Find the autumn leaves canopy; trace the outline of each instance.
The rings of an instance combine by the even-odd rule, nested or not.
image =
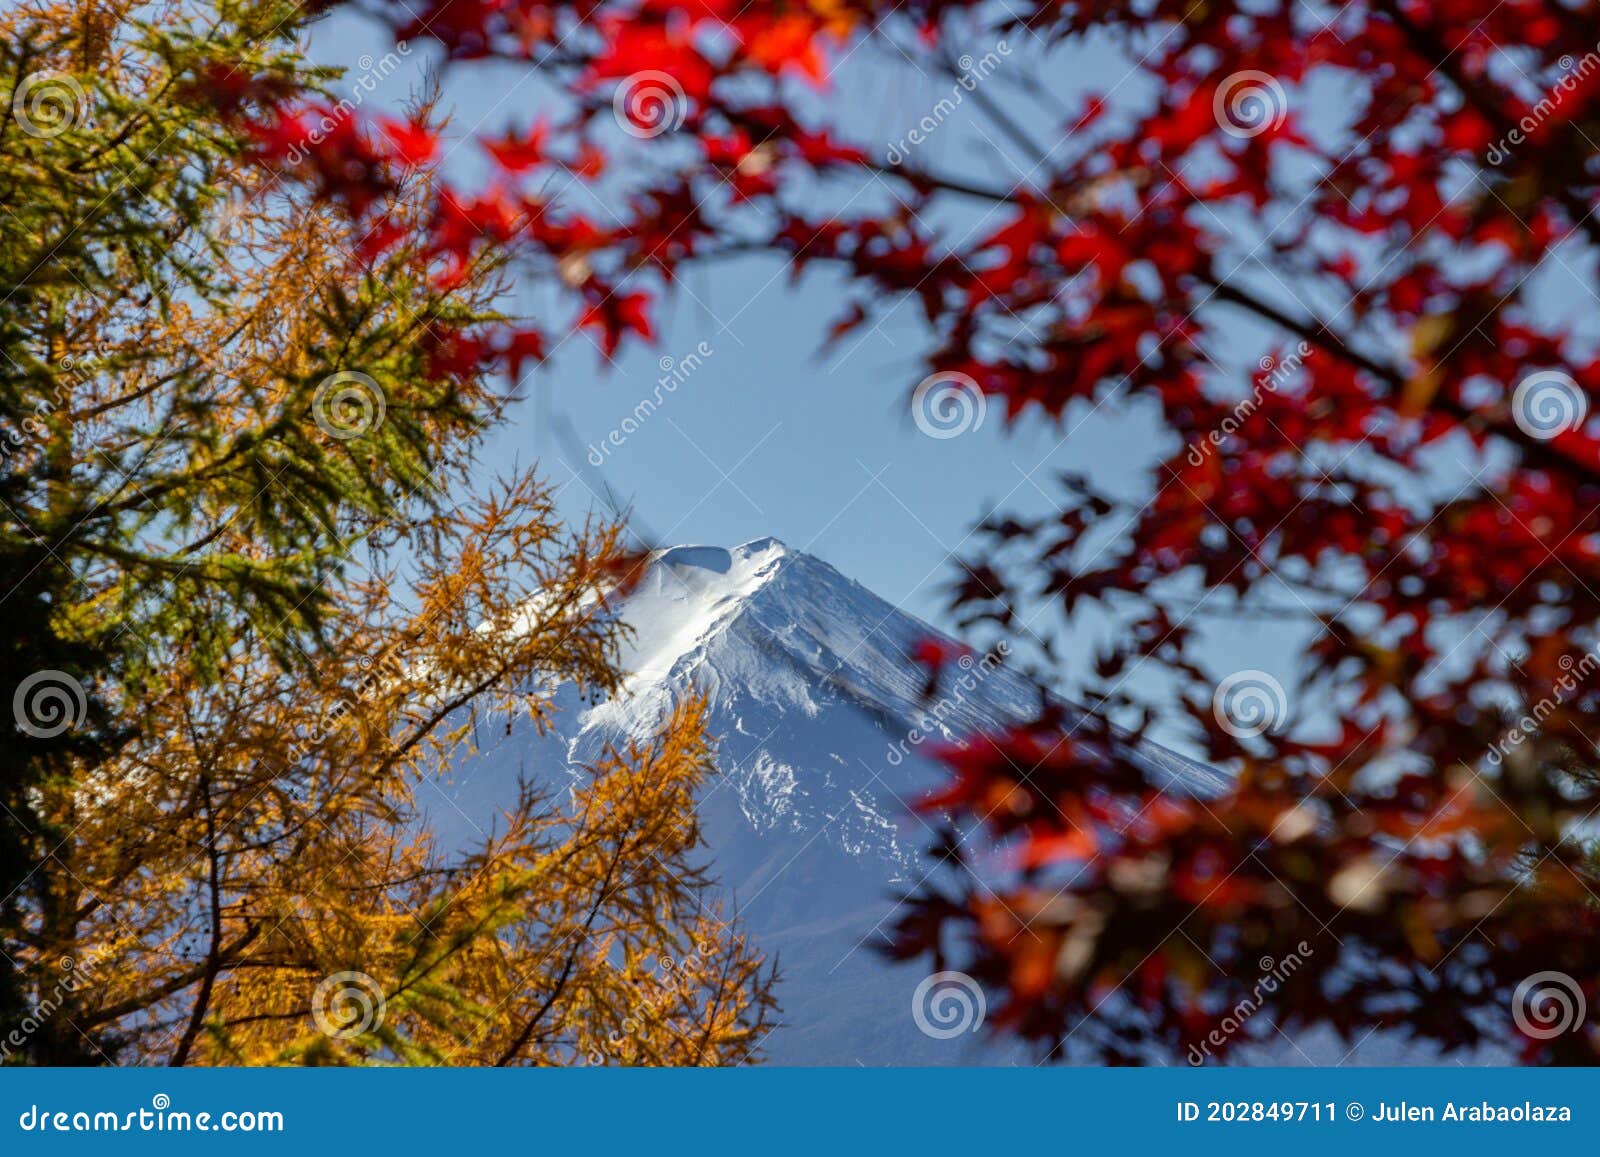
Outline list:
[[[485,1010],[543,944],[567,993],[603,991],[597,956],[566,962],[564,931],[635,966],[644,941],[692,937],[687,896],[587,914],[539,907],[548,854],[593,877],[642,828],[677,849],[689,838],[613,778],[623,766],[666,760],[686,793],[699,766],[692,711],[595,779],[598,844],[529,803],[499,845],[459,862],[413,845],[403,821],[413,777],[443,758],[451,721],[413,742],[400,720],[420,663],[500,675],[498,697],[546,662],[599,688],[614,680],[599,623],[564,619],[587,644],[551,651],[503,629],[470,638],[460,607],[423,620],[416,600],[447,589],[491,624],[529,587],[488,562],[487,540],[523,533],[540,582],[574,594],[617,554],[610,531],[558,532],[533,482],[512,481],[516,502],[459,512],[441,499],[499,401],[488,374],[522,376],[570,339],[610,357],[654,336],[658,302],[688,264],[755,252],[846,279],[837,337],[907,305],[929,338],[904,385],[937,373],[970,384],[1015,419],[1076,421],[1097,406],[1148,419],[1154,464],[1138,493],[1064,475],[1049,513],[995,514],[957,582],[954,602],[974,634],[1008,635],[1054,681],[1077,613],[1107,607],[1121,630],[1072,691],[1134,732],[1175,702],[1192,741],[1239,778],[1220,799],[1185,799],[1144,780],[1121,730],[1070,725],[1058,709],[950,752],[943,868],[911,898],[892,950],[965,969],[996,992],[991,1020],[1062,1058],[1068,1039],[1115,1060],[1202,1041],[1267,960],[1313,949],[1262,1015],[1220,1049],[1319,1021],[1356,1040],[1387,1026],[1447,1047],[1508,1038],[1532,1060],[1594,1059],[1592,1031],[1534,1032],[1512,1009],[1527,977],[1558,971],[1594,1006],[1600,969],[1592,865],[1577,832],[1596,807],[1593,656],[1600,613],[1600,447],[1585,421],[1600,369],[1581,309],[1594,291],[1600,28],[1588,7],[1540,0],[1085,4],[606,0],[596,3],[352,0],[343,5],[469,74],[485,59],[534,71],[566,96],[480,130],[483,181],[437,168],[448,139],[434,109],[343,110],[285,40],[309,14],[286,4],[221,3],[203,21],[147,28],[110,2],[23,8],[6,16],[7,77],[56,76],[95,113],[56,135],[5,129],[4,473],[7,678],[60,669],[85,691],[80,725],[53,736],[7,735],[3,861],[10,1015],[49,981],[46,960],[91,934],[155,946],[87,1033],[95,1049],[153,1058],[445,1056],[539,1060],[593,1038],[617,1004],[585,998]],[[964,100],[1011,164],[964,166],[871,141],[825,88],[852,52],[887,51],[953,83],[1003,36],[1012,51]],[[1214,623],[1243,615],[1295,622],[1298,663],[1270,717],[1241,726],[1215,694]],[[352,689],[349,656],[398,656],[350,713],[394,759],[334,759],[364,728],[328,730],[279,777],[248,760],[285,752],[318,704]],[[366,965],[393,1015],[380,1038],[309,1035],[305,1020],[321,978]],[[671,1029],[728,1060],[763,1016],[752,956],[732,935],[720,1015]],[[1121,55],[1124,84],[1054,89],[1056,53],[1087,42]],[[513,276],[552,287],[557,305],[536,319],[496,316],[492,292]],[[592,188],[605,214],[547,194],[556,177]],[[404,547],[422,560],[417,586],[385,569]],[[328,867],[329,891],[292,869],[292,858]],[[88,1051],[65,1030],[36,1048]]]
[[[562,682],[596,692],[616,689],[617,626],[601,598],[629,564],[615,525],[564,528],[547,490],[529,474],[492,486],[464,470],[481,433],[498,419],[507,394],[484,355],[505,320],[493,310],[504,255],[486,246],[441,278],[421,230],[431,209],[425,180],[373,167],[364,186],[399,232],[380,248],[352,215],[378,209],[279,178],[263,164],[263,138],[242,119],[266,94],[305,100],[324,80],[295,50],[305,14],[276,2],[177,7],[151,23],[131,4],[74,0],[14,6],[0,20],[7,77],[35,78],[0,137],[4,698],[16,714],[0,739],[0,1026],[7,1061],[143,1063],[741,1063],[756,1057],[770,1008],[768,971],[731,921],[723,919],[697,866],[696,792],[712,768],[697,704],[687,702],[638,745],[606,754],[570,796],[507,784],[508,809],[497,829],[469,848],[436,846],[418,821],[417,792],[510,720],[542,728]],[[368,163],[343,136],[347,172]]]

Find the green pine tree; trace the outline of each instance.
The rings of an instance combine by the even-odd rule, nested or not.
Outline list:
[[[358,540],[380,549],[394,519],[429,502],[437,471],[466,452],[470,436],[493,407],[480,377],[460,381],[436,369],[432,353],[485,319],[490,271],[445,294],[431,288],[421,259],[399,251],[371,270],[354,261],[356,239],[328,212],[254,164],[230,102],[324,85],[295,49],[304,13],[287,0],[207,0],[151,25],[128,0],[29,0],[0,14],[0,500],[0,826],[0,1037],[27,1012],[25,986],[9,962],[23,929],[68,921],[91,899],[58,884],[72,873],[33,870],[64,843],[33,807],[37,787],[106,762],[132,738],[122,702],[161,684],[163,656],[180,640],[218,670],[246,631],[292,663],[315,649],[329,582],[349,566]],[[37,1049],[40,1060],[71,1063],[83,1047],[68,1029]]]

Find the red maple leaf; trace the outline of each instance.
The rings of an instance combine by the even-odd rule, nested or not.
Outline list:
[[[578,325],[579,329],[596,329],[600,331],[600,343],[602,352],[608,361],[612,359],[624,334],[632,331],[648,342],[653,342],[655,337],[647,312],[650,301],[648,294],[637,292],[622,295],[606,292],[602,298],[589,306],[579,318]]]

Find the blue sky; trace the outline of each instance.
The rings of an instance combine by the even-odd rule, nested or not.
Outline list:
[[[927,338],[914,303],[903,303],[880,324],[827,344],[826,333],[845,305],[843,281],[818,271],[794,285],[781,261],[753,258],[692,270],[677,293],[658,304],[656,347],[632,344],[609,369],[587,337],[571,338],[521,384],[525,397],[484,449],[485,472],[534,461],[561,489],[561,509],[575,520],[602,506],[607,493],[633,508],[640,524],[657,542],[731,545],[770,534],[822,558],[903,608],[949,630],[945,589],[956,574],[952,556],[973,549],[968,531],[990,510],[1053,510],[1054,474],[1074,470],[1125,496],[1149,492],[1150,467],[1173,447],[1158,441],[1155,424],[1117,399],[1099,407],[1076,404],[1059,424],[1032,417],[1007,429],[1000,406],[989,404],[981,425],[954,438],[929,438],[912,422],[909,401]],[[844,127],[860,141],[887,149],[950,91],[950,81],[926,76],[887,46],[860,48],[836,70],[826,99],[847,110]],[[559,108],[560,94],[524,68],[476,64],[446,77],[444,107],[453,117],[447,166],[468,173],[482,164],[471,133],[527,125],[540,111]],[[1045,59],[1037,43],[1012,43],[1000,69],[1026,71],[1070,104],[1072,93],[1090,89],[1131,101],[1139,96],[1125,58],[1101,45],[1063,47]],[[944,171],[996,180],[1021,175],[1014,158],[971,102],[965,104],[918,151]],[[319,26],[311,46],[314,58],[355,70],[393,47],[382,29],[343,15]],[[1234,623],[1218,638],[1219,671],[1257,665],[1287,676],[1288,639],[1275,627],[1251,631]],[[709,349],[698,365],[622,443],[605,449],[600,467],[583,462],[658,386],[664,362]],[[402,105],[426,54],[416,52],[369,98],[381,111]],[[1066,682],[1086,668],[1106,623],[1089,618],[1074,633]],[[948,223],[976,238],[1000,226],[1003,217],[959,206]],[[522,285],[513,307],[541,317],[541,286]],[[1036,124],[1036,137],[1050,141],[1050,125]],[[979,57],[995,45],[973,45]]]

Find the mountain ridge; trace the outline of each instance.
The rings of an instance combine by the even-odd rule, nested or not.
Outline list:
[[[929,704],[923,699],[928,672],[910,656],[919,642],[947,637],[812,555],[765,536],[732,548],[685,544],[652,553],[635,588],[613,600],[614,611],[631,630],[620,657],[627,675],[618,694],[591,706],[571,697],[548,740],[522,734],[460,767],[452,803],[488,823],[528,765],[547,777],[574,773],[611,743],[645,735],[679,696],[693,689],[706,696],[719,769],[699,801],[709,865],[757,942],[780,960],[785,1024],[762,1045],[770,1061],[795,1064],[1019,1063],[1021,1049],[970,1034],[956,1040],[928,1034],[912,1005],[928,970],[921,964],[892,964],[871,948],[898,909],[898,896],[921,881],[928,863],[920,853],[934,838],[911,804],[943,779],[942,769],[927,755],[929,740],[956,740],[1025,720],[1038,710],[1039,690],[1003,665],[966,668],[962,691]],[[1153,745],[1140,745],[1153,771],[1193,791],[1220,784],[1218,773]]]

